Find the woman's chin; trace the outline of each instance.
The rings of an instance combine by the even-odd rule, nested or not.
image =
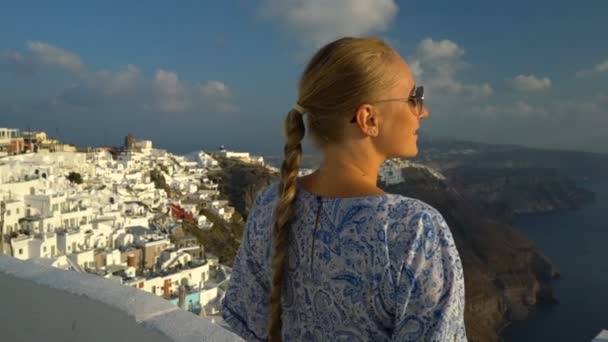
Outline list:
[[[417,156],[418,154],[418,149],[416,145],[413,145],[415,146],[409,148],[406,150],[399,153],[392,157],[393,158],[412,158]]]

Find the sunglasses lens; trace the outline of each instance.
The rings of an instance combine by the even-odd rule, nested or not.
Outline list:
[[[418,113],[418,116],[422,115],[423,110],[424,106],[423,102],[424,96],[424,90],[423,86],[419,86],[418,88],[417,86],[415,93],[416,101],[416,105]]]

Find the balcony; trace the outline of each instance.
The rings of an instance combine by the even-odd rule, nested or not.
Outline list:
[[[5,309],[0,310],[0,322],[2,322],[2,341],[145,341],[149,342],[164,341],[244,341],[239,337],[223,327],[181,309],[161,298],[98,276],[61,270],[0,255],[0,299]]]

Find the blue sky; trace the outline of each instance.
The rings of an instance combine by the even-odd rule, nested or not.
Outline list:
[[[608,44],[606,40],[608,8],[607,1],[513,1],[500,3],[477,1],[446,2],[440,1],[344,0],[242,0],[232,1],[129,2],[121,1],[88,2],[46,1],[2,1],[0,13],[0,126],[46,130],[50,135],[80,145],[119,144],[128,132],[154,140],[155,145],[180,152],[216,148],[220,143],[236,149],[265,153],[279,153],[283,142],[281,128],[285,113],[296,99],[296,83],[305,62],[320,45],[343,35],[377,35],[389,41],[410,63],[419,83],[427,87],[427,103],[432,116],[423,123],[422,137],[439,137],[608,153]]]

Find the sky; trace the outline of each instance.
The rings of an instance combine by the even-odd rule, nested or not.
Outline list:
[[[52,137],[79,145],[120,145],[128,133],[154,141],[155,146],[182,153],[214,149],[223,144],[230,149],[269,154],[280,153],[284,142],[282,127],[286,113],[297,99],[297,82],[306,62],[319,47],[341,36],[379,36],[391,44],[408,62],[418,84],[425,86],[425,103],[431,115],[422,124],[421,139],[442,138],[608,153],[608,2],[603,0],[575,1],[512,1],[504,2],[474,1],[448,1],[335,0],[129,1],[15,1],[3,1],[0,5],[0,126],[45,131]]]

